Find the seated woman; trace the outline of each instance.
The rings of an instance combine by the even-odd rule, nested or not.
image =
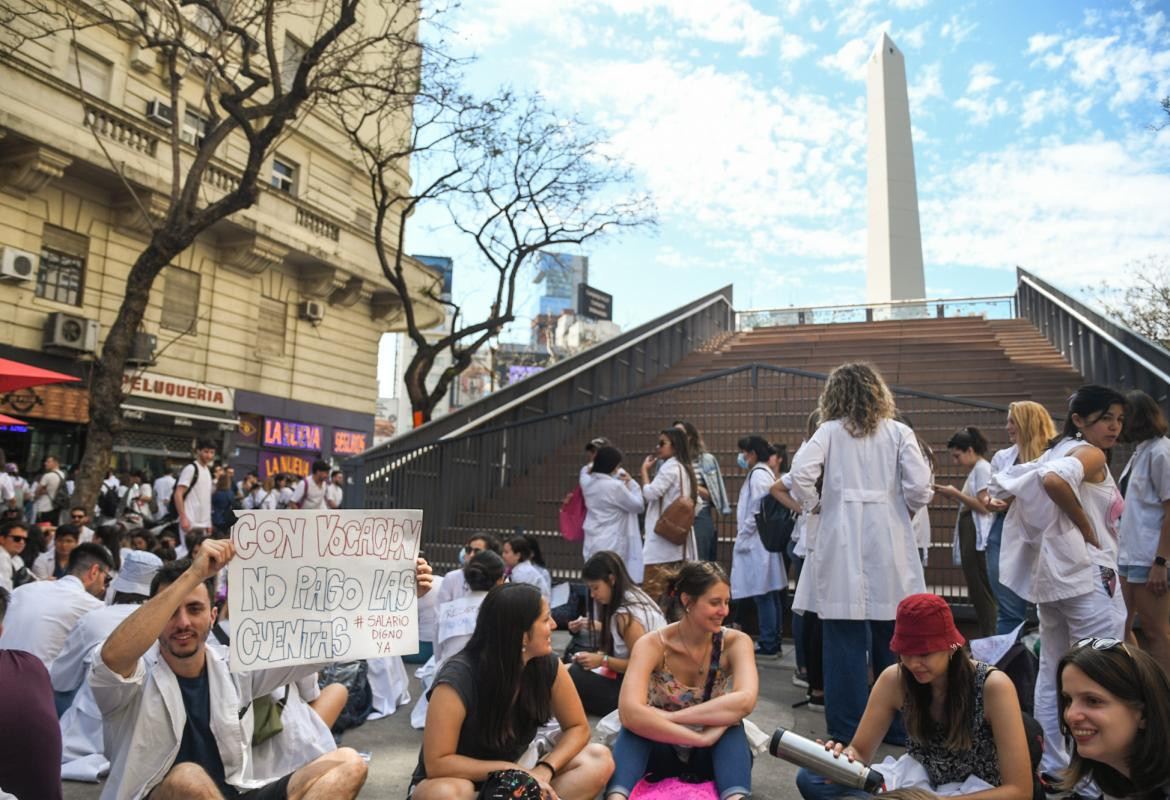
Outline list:
[[[565,666],[553,655],[551,637],[554,626],[547,603],[535,587],[524,584],[507,584],[493,588],[484,600],[470,641],[462,651],[448,659],[438,674],[428,699],[430,703],[419,760],[408,795],[413,800],[473,800],[492,772],[522,769],[539,784],[542,793],[551,790],[562,800],[588,800],[601,790],[613,769],[610,752],[601,745],[591,744],[589,723]],[[563,732],[555,747],[532,768],[523,769],[517,763],[541,724],[555,716]]]
[[[501,557],[490,549],[476,553],[466,561],[462,569],[464,579],[470,591],[464,596],[440,605],[438,611],[434,655],[437,669],[441,668],[448,659],[462,650],[472,637],[480,608],[492,588],[503,583],[505,575],[505,565]]]
[[[593,554],[585,563],[582,574],[592,599],[589,618],[571,621],[569,629],[575,633],[585,626],[600,634],[600,648],[593,652],[580,650],[574,654],[569,673],[588,713],[603,716],[617,709],[620,690],[634,644],[645,634],[666,626],[666,620],[658,606],[635,585],[622,560],[615,552],[603,550]]]
[[[1163,800],[1170,795],[1170,679],[1149,654],[1115,639],[1087,639],[1079,641],[1061,659],[1056,670],[1062,732],[1072,740],[1070,766],[1064,774],[1064,786],[1072,787],[1088,777],[1109,797]]]
[[[729,611],[730,585],[725,571],[715,562],[686,562],[665,584],[673,617],[681,610],[680,620],[638,640],[633,649],[620,694],[619,711],[623,728],[614,746],[616,766],[606,793],[608,800],[625,800],[642,777],[655,780],[687,774],[714,781],[721,800],[744,798],[751,794],[751,754],[742,721],[755,707],[759,687],[752,638],[741,632],[721,626]]]
[[[508,568],[509,580],[514,583],[527,583],[535,586],[540,590],[543,597],[548,600],[551,593],[551,575],[545,565],[538,540],[530,534],[517,534],[504,541],[501,554]]]
[[[901,601],[897,607],[894,636],[889,645],[900,661],[882,671],[872,690],[857,732],[847,747],[842,742],[825,742],[826,751],[869,764],[897,713],[901,710],[908,734],[908,755],[918,761],[927,773],[932,790],[946,783],[962,782],[973,774],[995,788],[968,795],[983,800],[1029,800],[1034,794],[1028,744],[1016,690],[1009,678],[989,665],[971,660],[946,601],[933,594],[914,594]],[[847,796],[869,797],[866,793],[833,783],[803,768],[797,775],[797,786],[805,800],[822,800]]]

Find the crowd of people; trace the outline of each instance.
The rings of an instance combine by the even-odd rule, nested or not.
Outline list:
[[[589,440],[580,474],[583,604],[554,607],[555,590],[538,535],[474,533],[433,593],[429,564],[418,564],[420,669],[425,691],[411,718],[424,731],[407,797],[430,800],[508,797],[622,800],[673,781],[708,782],[718,800],[750,798],[757,729],[750,722],[764,677],[757,664],[780,657],[782,622],[791,606],[796,667],[792,679],[824,713],[827,756],[870,763],[882,742],[905,746],[898,796],[966,793],[984,800],[1026,800],[1050,793],[1158,799],[1170,796],[1170,592],[1170,441],[1159,405],[1145,394],[1085,385],[1072,395],[1059,433],[1046,409],[1028,400],[1011,404],[1005,423],[1011,446],[992,454],[985,433],[970,425],[953,432],[945,448],[964,476],[960,486],[937,480],[938,457],[900,414],[882,376],[866,364],[844,364],[831,373],[790,465],[787,448],[751,431],[736,439],[736,473],[741,476],[728,569],[720,563],[716,519],[733,513],[722,465],[693,424],[679,420],[659,431],[654,452],[626,471],[623,452],[602,436]],[[155,532],[78,507],[44,527],[20,514],[0,530],[0,674],[0,712],[24,720],[38,738],[18,759],[0,758],[0,788],[16,797],[59,797],[63,761],[72,769],[95,757],[109,764],[103,798],[354,797],[366,779],[365,761],[330,735],[348,715],[351,692],[324,665],[232,674],[223,645],[231,635],[217,578],[235,553],[222,522],[237,508],[337,507],[341,484],[322,461],[282,499],[270,500],[277,484],[215,472],[215,450],[200,442],[194,460],[173,477],[174,527]],[[974,657],[945,600],[925,590],[923,521],[930,502],[954,502],[958,511],[950,552],[963,572],[979,638],[1038,627],[1039,662],[1034,691],[1023,696],[1014,676]],[[808,800],[863,793],[804,768],[795,787]],[[1123,439],[1134,453],[1114,476],[1109,453]],[[26,568],[20,559],[36,530],[46,545]],[[573,637],[565,653],[554,652],[552,632],[563,625]],[[274,705],[288,738],[270,724]]]

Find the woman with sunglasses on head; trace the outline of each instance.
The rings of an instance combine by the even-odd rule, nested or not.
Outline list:
[[[1072,741],[1070,765],[1061,782],[1067,790],[1088,778],[1110,798],[1140,798],[1144,800],[1161,800],[1170,797],[1170,679],[1153,658],[1143,651],[1112,638],[1100,639],[1087,638],[1077,642],[1059,661],[1057,676],[1061,732]]]
[[[994,475],[1018,463],[1027,463],[1035,460],[1044,453],[1050,443],[1056,436],[1056,429],[1048,412],[1041,404],[1031,401],[1018,401],[1010,404],[1005,427],[1011,444],[993,455],[990,462],[990,472]],[[978,494],[981,501],[995,514],[987,538],[986,556],[988,575],[997,605],[996,635],[1011,633],[1028,619],[1028,602],[1002,583],[1000,576],[1000,557],[1003,541],[1019,534],[1006,524],[1010,497],[1006,501],[992,498],[986,487]]]
[[[648,455],[641,465],[642,493],[645,501],[643,561],[644,565],[643,590],[657,602],[664,593],[666,576],[679,569],[684,561],[697,558],[697,547],[693,528],[685,542],[677,545],[655,532],[655,528],[664,510],[684,495],[695,501],[697,497],[697,482],[694,474],[685,433],[672,426],[659,432],[655,455]],[[661,461],[652,480],[650,471],[657,461]]]
[[[604,746],[590,743],[590,725],[567,670],[552,651],[551,633],[555,626],[547,603],[533,585],[507,584],[492,589],[482,603],[471,638],[461,652],[448,659],[438,674],[430,694],[423,741],[408,795],[413,800],[474,800],[489,780],[497,783],[507,779],[509,788],[532,791],[534,782],[543,796],[569,800],[585,800],[597,796],[613,770],[612,756]],[[558,720],[562,732],[554,748],[529,769],[516,764],[542,724],[552,718]]]
[[[916,594],[903,599],[898,606],[893,637],[889,645],[900,661],[883,670],[875,683],[857,731],[849,743],[827,741],[824,747],[835,756],[870,763],[897,714],[901,712],[908,734],[908,755],[924,767],[932,790],[949,783],[961,783],[973,775],[993,787],[965,796],[982,800],[1029,800],[1033,794],[1033,780],[1022,714],[1014,685],[1006,675],[986,663],[973,661],[945,600],[933,594]],[[842,796],[870,797],[867,793],[835,784],[803,768],[797,775],[797,786],[805,800],[828,800]]]
[[[574,654],[569,673],[588,713],[603,716],[617,709],[620,690],[634,644],[643,636],[666,625],[666,619],[654,601],[636,586],[618,554],[610,551],[601,551],[593,554],[585,564],[582,573],[592,601],[586,626],[592,630],[600,646],[595,651],[579,651]]]
[[[1070,398],[1069,411],[1062,434],[1039,459],[1029,464],[1019,464],[993,476],[989,489],[994,498],[1014,497],[1006,522],[1018,526],[1019,534],[1003,542],[1000,579],[1024,599],[1037,603],[1041,638],[1040,660],[1034,696],[1035,717],[1044,729],[1043,769],[1048,780],[1069,763],[1060,731],[1055,664],[1072,643],[1087,636],[1120,638],[1124,632],[1126,609],[1117,577],[1118,526],[1124,502],[1107,465],[1107,453],[1121,434],[1125,410],[1125,397],[1109,387],[1085,385]]]
[[[1145,649],[1170,674],[1170,593],[1167,589],[1167,561],[1170,557],[1170,441],[1167,437],[1168,425],[1157,403],[1146,393],[1134,390],[1126,395],[1128,406],[1122,438],[1137,445],[1122,474],[1121,486],[1126,502],[1120,525],[1120,549],[1119,558],[1123,592],[1128,610],[1125,632],[1125,641],[1134,642],[1132,627],[1135,616],[1140,617]]]
[[[742,722],[755,707],[758,690],[758,676],[751,637],[739,631],[722,627],[730,604],[730,583],[724,570],[716,563],[692,561],[667,578],[670,616],[679,620],[641,638],[634,646],[618,701],[622,728],[614,745],[615,769],[605,795],[608,800],[627,800],[638,781],[649,774],[657,780],[688,774],[703,780],[713,780],[720,800],[739,800],[751,795],[751,753]]]

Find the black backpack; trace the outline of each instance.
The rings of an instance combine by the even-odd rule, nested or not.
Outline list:
[[[59,478],[59,482],[52,498],[51,499],[53,510],[58,511],[69,508],[71,500],[71,495],[68,488],[65,474],[59,470],[54,470]]]
[[[368,680],[368,663],[364,660],[359,661],[337,662],[325,666],[319,673],[319,684],[322,688],[331,683],[340,683],[348,689],[348,698],[346,704],[331,729],[336,739],[343,731],[362,725],[373,711],[373,692]]]
[[[770,552],[785,554],[788,545],[795,527],[796,517],[792,512],[773,497],[769,491],[761,502],[760,509],[755,516],[758,534],[766,550]]]
[[[117,487],[107,484],[103,484],[97,500],[97,505],[102,516],[111,519],[116,518],[118,515],[120,500]]]

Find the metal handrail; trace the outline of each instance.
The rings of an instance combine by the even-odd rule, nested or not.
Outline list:
[[[824,311],[879,308],[894,306],[914,306],[948,304],[980,302],[1014,302],[1014,295],[993,295],[950,298],[926,298],[907,300],[894,300],[882,302],[851,304],[839,304],[745,309],[737,311],[737,315],[776,313],[782,312],[787,313],[795,312]]]

